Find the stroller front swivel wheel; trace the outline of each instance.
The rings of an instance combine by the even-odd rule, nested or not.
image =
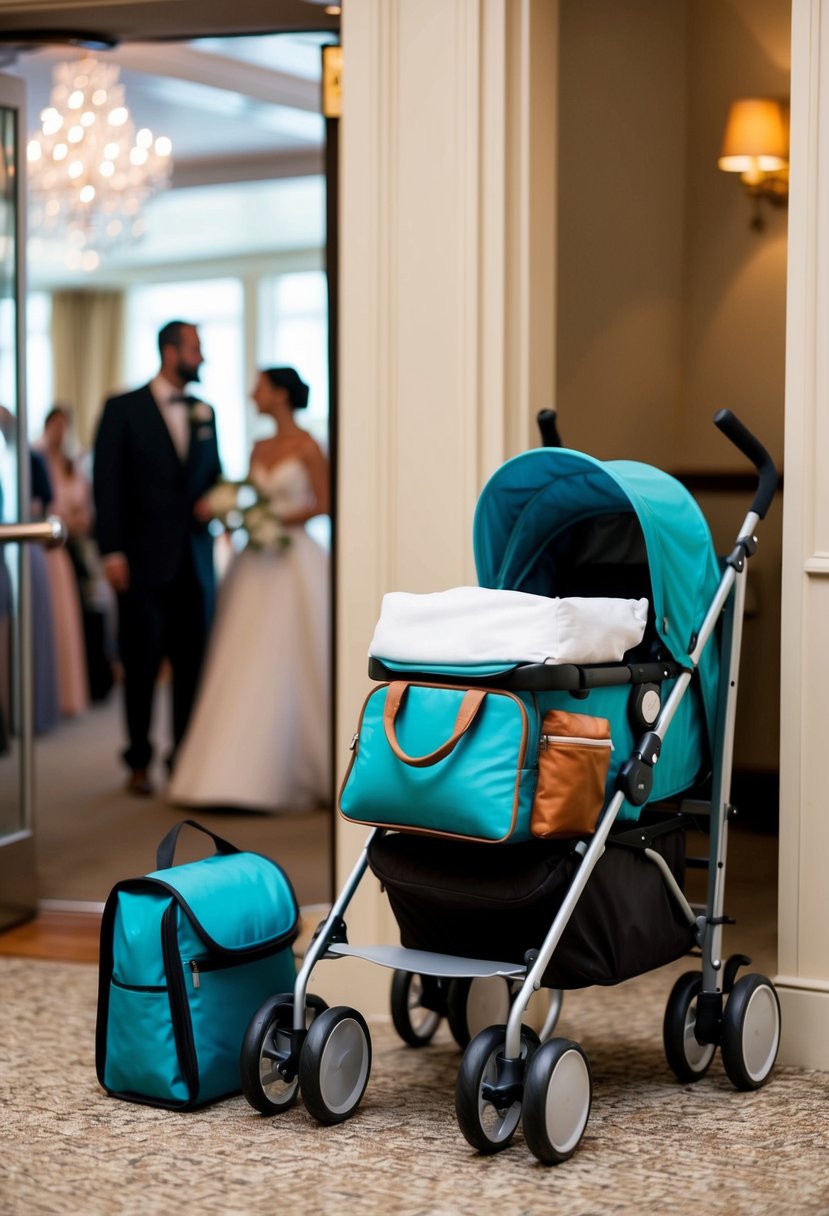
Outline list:
[[[395,970],[391,987],[391,1013],[394,1026],[399,1036],[410,1046],[419,1047],[427,1045],[432,1039],[440,1023],[446,1005],[444,981],[401,970]]]
[[[301,1052],[299,1068],[299,1082],[306,1110],[321,1124],[330,1125],[342,1122],[351,1116],[359,1105],[366,1087],[371,1067],[371,1042],[367,1024],[359,1011],[343,1006],[326,1009],[311,1025]]]
[[[698,972],[686,972],[676,981],[668,1000],[663,1022],[663,1044],[667,1062],[679,1081],[686,1083],[694,1082],[702,1078],[708,1070],[716,1052],[716,1045],[711,1043],[699,1043],[695,1035],[697,1000],[702,987],[702,975]]]
[[[743,975],[735,984],[724,1009],[721,1037],[721,1049],[724,1068],[732,1084],[739,1090],[756,1090],[768,1080],[776,1059],[780,1041],[781,1021],[779,1000],[772,982],[760,974]]]
[[[524,1092],[523,1127],[526,1143],[533,1155],[543,1164],[558,1164],[568,1159],[575,1151],[584,1133],[592,1105],[592,1079],[586,1055],[576,1042],[556,1037],[544,1043],[529,1062]]]
[[[243,1094],[251,1105],[262,1114],[271,1115],[282,1113],[295,1103],[299,1089],[292,1031],[293,1023],[293,993],[285,993],[269,998],[254,1015],[246,1031],[240,1055],[240,1078]],[[306,1025],[327,1008],[325,1001],[308,993],[306,1000]]]
[[[506,1148],[512,1140],[521,1117],[523,1085],[508,1089],[510,1078],[506,1074],[503,1059],[507,1027],[500,1025],[487,1027],[469,1043],[462,1058],[456,1085],[456,1113],[460,1129],[469,1144],[483,1154],[493,1154]],[[526,1071],[528,1061],[539,1046],[538,1036],[528,1026],[521,1029],[520,1064],[521,1081]]]

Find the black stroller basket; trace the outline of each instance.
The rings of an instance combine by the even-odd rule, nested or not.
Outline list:
[[[543,941],[581,863],[585,849],[582,841],[533,841],[495,849],[490,846],[387,833],[375,835],[368,849],[368,864],[385,889],[400,930],[402,945],[411,949],[461,955],[468,953],[470,942],[485,942],[491,957],[527,961]],[[681,957],[695,945],[695,933],[670,891],[663,872],[649,855],[656,852],[680,889],[684,888],[686,815],[667,812],[645,817],[635,829],[613,831],[541,980],[543,988],[562,989],[615,984]]]

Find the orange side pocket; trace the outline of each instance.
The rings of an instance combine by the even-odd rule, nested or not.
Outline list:
[[[531,832],[539,837],[583,835],[593,832],[604,803],[604,794],[612,748],[609,720],[603,718],[552,709],[544,717],[540,744],[538,778],[531,815]]]

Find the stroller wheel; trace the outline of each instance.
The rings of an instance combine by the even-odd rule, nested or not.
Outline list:
[[[696,1012],[696,1003],[702,984],[702,975],[698,972],[686,972],[676,981],[668,1000],[663,1022],[663,1043],[667,1062],[678,1079],[683,1083],[696,1082],[706,1073],[714,1057],[716,1049],[715,1044],[698,1042],[695,1036]]]
[[[301,1052],[299,1078],[304,1103],[308,1111],[318,1122],[328,1125],[339,1123],[350,1117],[360,1103],[369,1077],[371,1062],[371,1045],[368,1026],[360,1013],[348,1007],[338,1006],[326,1010],[311,1025]]]
[[[268,1115],[277,1114],[290,1108],[296,1100],[298,1092],[297,1063],[293,1055],[293,993],[286,993],[269,998],[254,1015],[249,1024],[243,1042],[240,1059],[240,1078],[242,1091],[250,1104],[261,1113]],[[306,1024],[328,1007],[321,998],[308,994],[306,1000]]]
[[[523,1113],[523,1126],[526,1143],[535,1157],[544,1164],[558,1164],[568,1159],[575,1151],[582,1137],[588,1121],[592,1100],[592,1080],[587,1058],[582,1048],[575,1042],[560,1037],[545,1042],[529,1062],[526,1076]]]
[[[757,1090],[768,1080],[776,1059],[780,1041],[781,1023],[780,1006],[776,991],[770,980],[760,974],[748,974],[740,978],[735,984],[726,1004],[723,1016],[721,1043],[722,1058],[726,1073],[734,1086],[742,1090]]]
[[[510,981],[501,976],[471,978],[450,980],[447,996],[447,1015],[450,1029],[458,1045],[463,1049],[482,1030],[488,1026],[505,1024],[509,1015],[511,999]]]
[[[493,1154],[506,1148],[512,1139],[521,1117],[521,1095],[515,1091],[514,1078],[507,1078],[502,1060],[505,1044],[506,1026],[498,1025],[485,1028],[468,1044],[462,1059],[456,1083],[456,1112],[460,1129],[469,1144],[483,1154]],[[524,1074],[528,1061],[539,1046],[538,1036],[528,1027],[521,1027],[521,1058]],[[498,1086],[504,1087],[504,1093],[498,1094]]]
[[[422,977],[417,973],[395,970],[391,988],[391,1014],[395,1029],[404,1042],[414,1047],[425,1046],[431,1041],[440,1023],[445,1007],[445,996],[440,980],[430,976]]]

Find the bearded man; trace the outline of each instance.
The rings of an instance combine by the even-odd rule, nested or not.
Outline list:
[[[128,743],[122,756],[130,771],[127,789],[138,796],[153,793],[149,773],[153,751],[150,734],[155,688],[162,661],[168,658],[172,672],[172,746],[166,761],[170,769],[190,716],[214,605],[215,583],[209,508],[204,498],[221,474],[214,410],[184,390],[198,379],[203,360],[197,326],[179,319],[166,324],[157,335],[161,362],[158,374],[145,386],[106,400],[95,441],[93,474],[97,536],[106,577],[118,596],[120,657],[124,673],[124,694]]]

